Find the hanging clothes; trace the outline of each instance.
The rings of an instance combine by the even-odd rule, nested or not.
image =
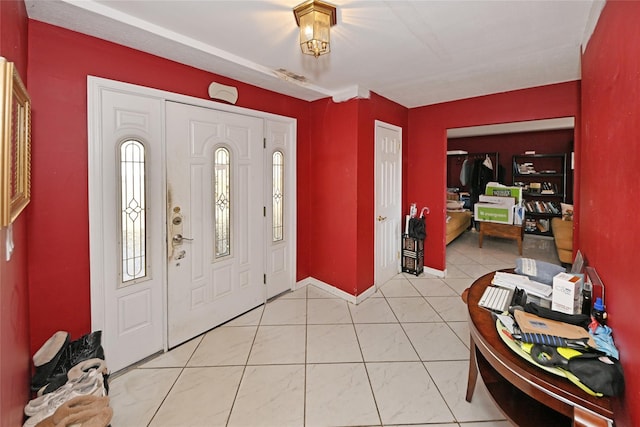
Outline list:
[[[485,160],[484,158],[483,165],[485,166],[489,169],[493,170],[493,165],[491,160],[488,154],[486,155],[485,156]]]
[[[502,164],[498,165],[498,170],[497,179],[499,183],[505,184],[506,174],[506,169]]]
[[[467,158],[463,162],[460,174],[460,182],[462,186],[467,186],[469,183],[473,167],[473,161],[472,161]]]
[[[487,159],[477,159],[473,165],[473,170],[470,183],[470,197],[472,206],[479,200],[479,196],[484,193],[487,183],[491,182],[494,178],[494,174],[492,168],[487,167],[485,163]]]

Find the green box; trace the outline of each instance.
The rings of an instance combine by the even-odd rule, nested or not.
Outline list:
[[[495,204],[477,202],[474,206],[474,220],[508,224],[513,224],[513,206],[503,206]]]
[[[518,187],[512,186],[511,187],[505,186],[504,187],[500,186],[486,186],[485,193],[487,195],[492,196],[511,197],[515,198],[516,205],[522,201],[522,187]]]

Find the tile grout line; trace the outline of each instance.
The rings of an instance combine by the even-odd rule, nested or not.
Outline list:
[[[159,404],[147,424],[147,427],[150,426],[169,396],[187,367],[188,364],[191,359],[204,340],[204,333],[202,337],[185,363],[184,366],[180,367],[180,371],[172,383],[164,397]],[[138,367],[137,369],[142,369],[142,367]]]
[[[381,427],[383,424],[382,417],[380,411],[378,400],[374,391],[369,372],[360,341],[357,331],[356,324],[353,317],[352,311],[347,306],[351,320],[351,323],[358,347],[367,379],[376,410]],[[379,291],[382,286],[380,286]]]
[[[303,391],[303,408],[302,423],[303,427],[306,426],[307,394],[307,377],[308,367],[307,363],[308,351],[308,325],[309,295],[308,297],[309,290],[308,285],[305,290],[305,348],[304,370]]]
[[[264,302],[264,307],[261,314],[256,327],[249,351],[247,354],[244,365],[237,365],[239,366],[243,366],[242,372],[240,376],[240,380],[236,389],[233,400],[224,426],[228,426],[238,397],[239,391],[242,385],[244,379],[248,364],[256,339],[259,330],[262,322],[262,319],[266,310],[267,302]]]

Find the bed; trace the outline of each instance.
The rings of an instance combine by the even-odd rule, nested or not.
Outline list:
[[[470,211],[451,211],[447,210],[446,237],[446,243],[447,245],[465,231],[471,226],[471,219],[472,215]]]

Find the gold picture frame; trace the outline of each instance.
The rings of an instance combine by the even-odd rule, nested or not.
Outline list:
[[[14,221],[30,201],[31,187],[30,173],[31,163],[31,101],[24,85],[13,63],[0,56],[0,81],[2,85],[0,89],[0,156],[0,227],[6,227]]]

